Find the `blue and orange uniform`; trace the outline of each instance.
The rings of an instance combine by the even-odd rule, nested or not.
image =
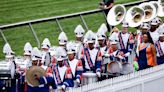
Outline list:
[[[151,43],[146,43],[148,44],[142,43],[139,45],[139,57],[138,58],[139,70],[142,70],[156,65],[153,55],[151,48]]]

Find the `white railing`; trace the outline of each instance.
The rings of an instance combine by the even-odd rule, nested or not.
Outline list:
[[[118,77],[102,81],[87,85],[77,88],[75,88],[68,91],[71,92],[164,92],[164,64],[162,65],[161,65],[147,69],[132,73],[131,74],[125,75]]]

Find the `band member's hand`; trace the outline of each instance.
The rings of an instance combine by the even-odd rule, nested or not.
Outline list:
[[[35,76],[35,79],[39,80],[40,78],[37,74],[33,75]]]
[[[100,72],[96,72],[97,77],[101,78],[99,77],[101,77],[101,73]]]
[[[122,51],[118,54],[124,57],[124,52]]]
[[[63,91],[64,92],[66,88],[66,86],[64,85],[61,86],[61,91]]]
[[[123,59],[123,56],[119,55],[116,56],[120,59]]]
[[[79,85],[80,84],[80,80],[78,79],[76,79],[76,81]]]
[[[123,56],[128,57],[130,54],[130,52],[128,52]]]

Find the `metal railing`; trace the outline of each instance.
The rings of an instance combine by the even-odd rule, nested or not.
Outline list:
[[[69,92],[163,92],[164,88],[163,86],[164,80],[164,64],[162,65],[161,65],[154,67],[143,70],[126,75],[125,75],[118,77],[102,81],[94,83],[77,88],[70,89]]]
[[[104,19],[106,20],[106,17],[103,10],[99,9],[94,9],[96,10],[93,10],[82,12],[70,14],[60,16],[56,16],[47,18],[45,18],[34,20],[22,22],[12,24],[4,25],[0,26],[0,32],[2,37],[5,42],[9,42],[8,41],[5,36],[3,32],[3,31],[7,31],[5,30],[7,29],[23,26],[29,26],[30,30],[31,30],[34,37],[36,41],[39,48],[40,48],[40,42],[37,35],[36,34],[34,29],[32,25],[32,24],[36,24],[45,22],[50,21],[56,21],[57,24],[60,30],[63,31],[63,29],[61,25],[59,20],[65,19],[68,18],[76,17],[80,17],[81,20],[87,30],[89,29],[87,24],[86,23],[84,18],[82,17],[85,15],[93,14],[97,13],[101,13],[101,11],[104,15]],[[129,3],[124,4],[125,7],[137,5],[141,3],[149,1],[150,0],[145,0],[147,1],[140,1]]]

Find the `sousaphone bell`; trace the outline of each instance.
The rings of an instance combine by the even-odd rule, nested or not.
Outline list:
[[[141,7],[137,6],[134,6],[130,8],[127,12],[125,17],[125,21],[129,24],[130,27],[136,27],[140,25],[143,21],[145,16],[145,12],[144,11]]]
[[[107,16],[107,20],[108,24],[114,26],[120,24],[123,20],[126,14],[126,10],[125,6],[119,4],[117,5],[116,5],[110,9],[110,10]]]
[[[139,6],[143,8],[145,13],[145,20],[144,18],[143,22],[148,22],[155,18],[157,13],[156,7],[152,4],[150,3],[143,3],[139,5]]]

